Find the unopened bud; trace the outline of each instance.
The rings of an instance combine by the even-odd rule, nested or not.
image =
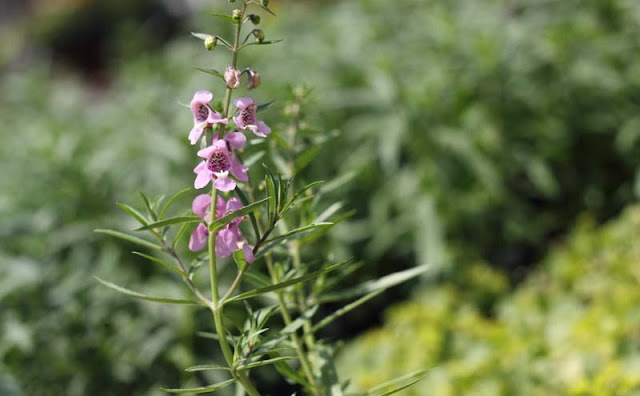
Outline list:
[[[209,35],[205,38],[204,43],[204,45],[208,51],[212,50],[216,47],[217,41],[217,37]]]
[[[263,6],[267,7],[269,3],[269,0],[261,0],[260,2],[262,6]]]
[[[236,0],[228,0],[229,3],[235,3]]]
[[[260,19],[261,20],[259,15],[251,14],[249,15],[248,16],[249,20],[253,23],[251,24],[257,25],[260,23]]]
[[[223,76],[227,87],[232,89],[236,88],[240,86],[240,75],[237,69],[232,66],[228,66],[225,71]]]
[[[239,9],[234,9],[232,13],[232,21],[237,24],[241,22],[242,18],[242,11]]]
[[[264,41],[265,36],[264,32],[260,29],[254,29],[252,32],[256,40],[256,42],[260,43]]]
[[[248,75],[248,83],[247,88],[251,90],[256,88],[260,85],[261,81],[261,78],[259,73],[251,69],[245,69]]]

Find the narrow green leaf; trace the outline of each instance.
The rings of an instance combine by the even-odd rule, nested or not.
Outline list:
[[[157,220],[157,214],[156,214],[154,209],[146,195],[142,192],[139,192],[140,195],[144,202],[148,212],[150,216],[154,221]]]
[[[229,371],[230,370],[228,367],[220,365],[198,365],[190,367],[189,367],[185,369],[185,371],[190,372],[202,371],[221,370],[225,370]]]
[[[321,223],[312,224],[293,230],[285,234],[274,237],[266,241],[264,245],[258,252],[255,258],[259,258],[276,245],[284,242],[298,239],[302,238],[311,233],[320,229],[325,229],[330,227],[334,225],[334,223],[325,222]]]
[[[118,238],[152,249],[162,250],[161,246],[143,239],[130,235],[120,232],[114,230],[104,229],[95,229],[94,232],[112,236]]]
[[[427,372],[427,370],[418,370],[407,374],[378,385],[370,389],[365,394],[373,396],[374,393],[383,391],[386,388],[390,387],[408,380],[412,381],[399,387],[385,392],[375,396],[388,396],[392,394],[396,393],[401,390],[405,389],[423,379]]]
[[[312,319],[312,318],[317,311],[319,305],[315,305],[302,314],[302,315],[291,322],[281,330],[281,334],[289,334],[293,333],[303,326],[307,322]]]
[[[198,33],[192,32],[190,33],[195,37],[200,39],[204,41],[205,40],[212,35],[202,33]]]
[[[210,13],[210,15],[222,18],[223,19],[225,19],[233,23],[235,23],[232,16],[230,15],[215,13]]]
[[[267,169],[267,175],[265,175],[265,181],[267,188],[267,192],[269,197],[268,206],[267,205],[268,211],[268,224],[273,224],[273,220],[275,217],[278,210],[277,205],[277,199],[276,186],[272,175]]]
[[[346,305],[323,319],[311,328],[313,333],[319,330],[329,324],[334,320],[342,316],[363,304],[373,298],[379,295],[384,292],[384,289],[374,291],[351,303]]]
[[[171,197],[163,207],[160,212],[159,216],[161,219],[164,218],[168,210],[176,200],[177,200],[183,195],[188,192],[192,191],[192,190],[191,186],[180,191]]]
[[[223,74],[214,69],[208,68],[193,67],[197,70],[204,73],[208,74],[224,79],[224,78]]]
[[[155,262],[176,273],[182,276],[185,276],[185,272],[184,274],[181,269],[178,268],[168,262],[156,257],[142,253],[137,251],[133,251],[132,253],[139,256],[143,257],[151,261]]]
[[[291,356],[285,356],[283,357],[278,357],[264,360],[247,364],[238,366],[236,370],[246,370],[262,366],[274,364],[281,361],[295,359],[295,357]]]
[[[243,249],[239,249],[239,250],[233,252],[233,259],[237,266],[239,271],[243,271],[245,268],[247,264]]]
[[[176,234],[176,235],[173,242],[172,243],[172,249],[174,249],[175,250],[180,240],[186,231],[190,224],[191,223],[183,223],[183,224]]]
[[[260,112],[265,110],[272,106],[275,101],[276,100],[272,100],[272,101],[262,104],[257,107],[256,112]]]
[[[244,276],[244,279],[248,282],[255,287],[260,288],[266,287],[270,285],[271,283],[269,278],[262,274],[255,272],[251,271],[247,271]]]
[[[350,261],[350,259],[344,261],[327,267],[321,270],[286,281],[266,287],[249,291],[238,295],[227,300],[227,302],[238,301],[254,297],[266,293],[281,289],[302,282],[315,278],[321,275],[335,270],[339,268]]]
[[[209,232],[215,232],[222,228],[235,219],[241,216],[245,215],[254,211],[267,201],[270,197],[267,197],[230,213],[220,218],[213,222],[209,226]]]
[[[257,4],[264,10],[271,14],[271,15],[275,16],[277,15],[266,6],[260,3]]]
[[[410,269],[390,274],[381,278],[363,283],[355,287],[341,291],[327,294],[318,298],[318,302],[331,302],[354,297],[372,292],[378,290],[384,290],[407,281],[425,272],[431,268],[429,265],[422,265]]]
[[[202,218],[195,216],[181,216],[162,220],[156,222],[145,225],[134,230],[139,231],[151,229],[159,228],[174,224],[185,223],[202,222]]]
[[[161,387],[160,390],[171,393],[206,393],[215,391],[223,388],[235,382],[235,379],[230,379],[216,384],[210,385],[204,387],[190,388],[174,389]]]
[[[93,277],[102,284],[114,290],[129,296],[136,298],[154,302],[174,304],[193,305],[203,305],[196,301],[190,300],[178,299],[174,299],[158,297],[154,297],[142,294],[128,289],[110,282],[101,279],[97,277]]]
[[[317,185],[321,184],[325,181],[318,181],[308,184],[301,189],[297,191],[291,199],[285,204],[280,213],[281,217],[291,205],[303,194],[308,190],[312,188]]]
[[[134,218],[139,222],[144,225],[148,224],[148,222],[144,216],[139,211],[132,207],[126,204],[122,203],[116,203],[117,207],[118,205],[122,210],[126,212]]]

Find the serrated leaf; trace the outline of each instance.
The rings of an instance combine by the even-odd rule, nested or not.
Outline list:
[[[191,191],[192,190],[191,186],[180,191],[171,197],[163,207],[160,212],[159,217],[163,219],[165,215],[168,210],[176,200],[186,193]]]
[[[236,370],[246,370],[258,367],[274,364],[281,361],[295,359],[295,357],[291,356],[286,356],[284,357],[278,357],[264,360],[247,364],[238,366]]]
[[[203,387],[174,389],[161,387],[160,390],[171,393],[203,393],[212,392],[223,388],[235,382],[235,379],[230,379],[216,384],[210,385]]]
[[[197,366],[192,366],[185,369],[185,371],[190,372],[202,371],[219,370],[224,370],[228,371],[230,370],[228,367],[219,365],[195,365]]]
[[[224,79],[224,75],[216,70],[215,69],[205,68],[195,67],[193,68],[204,73],[208,74]]]
[[[254,211],[267,201],[270,197],[267,197],[230,213],[222,217],[217,219],[209,225],[209,232],[215,232],[222,228],[228,224],[233,220],[239,217],[247,214]]]
[[[146,218],[139,211],[132,207],[126,204],[122,203],[116,203],[117,206],[134,218],[139,222],[144,225],[148,224],[148,222]]]
[[[151,261],[155,262],[176,273],[182,276],[185,276],[185,273],[180,269],[176,267],[168,262],[154,256],[148,255],[140,252],[134,251],[132,253],[139,256],[143,257]]]
[[[378,290],[384,290],[407,281],[422,274],[432,267],[428,265],[423,265],[406,270],[397,272],[396,272],[375,280],[365,282],[355,287],[341,291],[327,294],[318,298],[318,302],[331,302],[359,296],[365,294]]]
[[[274,291],[309,280],[313,279],[321,275],[335,270],[339,268],[350,261],[350,259],[327,267],[321,270],[305,275],[266,287],[249,291],[238,295],[227,300],[227,302],[238,301],[257,296],[266,293]]]
[[[161,246],[143,239],[128,234],[113,230],[107,229],[95,229],[94,232],[112,236],[121,239],[152,249],[162,250]]]
[[[93,277],[98,281],[105,286],[110,288],[123,294],[136,298],[155,302],[172,304],[191,305],[202,305],[201,303],[193,300],[177,299],[166,298],[149,296],[138,292],[133,291],[118,285],[101,279],[97,277]]]
[[[164,227],[170,225],[182,223],[202,222],[202,218],[195,216],[180,216],[172,218],[165,219],[152,223],[143,226],[134,230],[139,231],[158,228]]]
[[[328,228],[334,225],[334,223],[326,222],[320,223],[312,224],[293,230],[285,234],[274,237],[266,241],[263,247],[256,253],[256,258],[259,258],[276,245],[284,242],[299,239],[304,237],[313,232],[323,228]]]

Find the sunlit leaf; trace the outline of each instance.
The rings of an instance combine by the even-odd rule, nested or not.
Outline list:
[[[108,229],[95,229],[94,232],[112,236],[121,239],[152,249],[162,250],[161,246],[143,239],[117,231]]]
[[[167,388],[159,388],[163,391],[171,393],[206,393],[215,391],[223,388],[235,382],[235,379],[230,379],[216,384],[210,385],[204,387],[175,389]]]
[[[138,292],[133,291],[123,287],[107,281],[101,279],[97,277],[93,277],[98,281],[105,286],[128,296],[144,300],[162,303],[174,304],[189,305],[202,305],[200,302],[192,300],[166,298],[149,296]]]

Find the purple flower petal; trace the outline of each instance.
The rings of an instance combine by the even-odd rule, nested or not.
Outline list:
[[[189,243],[189,249],[192,251],[199,251],[205,248],[207,241],[209,233],[207,227],[203,224],[199,224],[193,232],[192,232]]]
[[[204,219],[210,209],[211,203],[211,196],[207,194],[200,194],[193,200],[192,207],[193,212],[198,216]]]
[[[246,144],[246,137],[243,133],[239,132],[233,132],[225,136],[224,140],[226,140],[229,144],[231,148],[235,150],[244,148]]]

